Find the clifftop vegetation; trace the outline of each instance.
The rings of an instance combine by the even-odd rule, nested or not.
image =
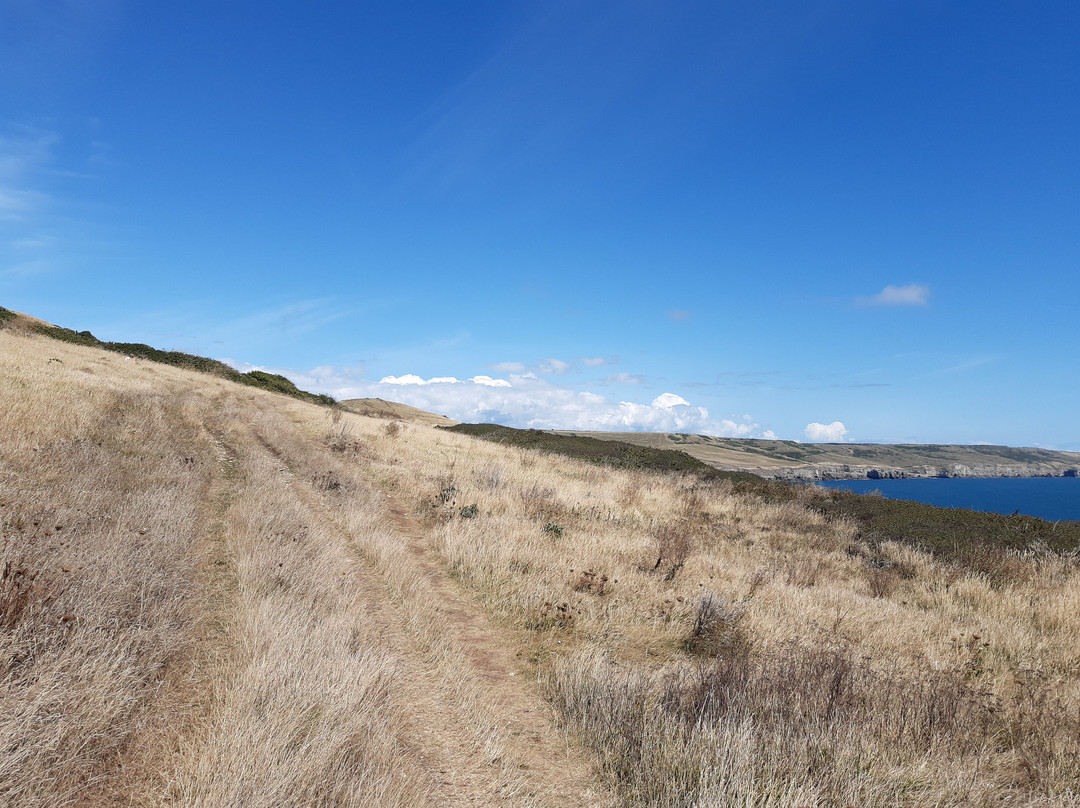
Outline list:
[[[521,430],[495,425],[460,424],[447,429],[503,444],[574,458],[598,465],[655,472],[685,472],[705,482],[727,481],[736,493],[755,496],[772,503],[799,503],[817,511],[831,521],[858,525],[858,539],[867,546],[852,552],[864,553],[883,542],[903,542],[945,560],[959,562],[992,573],[1002,565],[1007,554],[1045,548],[1062,553],[1080,550],[1080,522],[1051,523],[1034,517],[1018,515],[1006,516],[963,509],[947,509],[913,502],[835,490],[808,489],[805,485],[766,480],[751,473],[722,471],[682,451],[577,435],[535,430]]]

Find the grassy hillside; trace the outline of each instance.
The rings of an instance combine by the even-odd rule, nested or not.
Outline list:
[[[408,423],[422,424],[428,426],[452,426],[459,423],[444,416],[431,413],[403,404],[376,398],[350,399],[339,402],[340,406],[349,411],[364,416]]]
[[[172,365],[127,361],[122,354],[5,328],[0,331],[0,724],[0,805],[269,806],[606,805],[603,788],[557,730],[509,647],[505,631],[460,590],[428,544],[409,496],[415,490],[398,455],[409,439],[380,422]]]
[[[1080,522],[1052,523],[1030,516],[1006,516],[963,509],[945,509],[919,503],[856,494],[839,490],[807,490],[805,486],[763,479],[751,473],[721,471],[680,449],[664,448],[571,434],[534,430],[520,430],[501,426],[460,424],[449,429],[503,444],[570,457],[599,465],[656,472],[685,472],[707,483],[728,482],[735,493],[753,496],[769,503],[800,503],[819,512],[831,522],[858,525],[858,536],[869,549],[883,542],[902,542],[940,558],[993,574],[1001,562],[1001,553],[1033,551],[1043,546],[1058,552],[1070,552],[1080,548]],[[656,441],[659,447],[665,446],[665,441]]]
[[[589,443],[573,443],[576,457],[427,426],[358,415],[165,364],[126,361],[122,354],[5,328],[0,334],[0,780],[1,805],[384,806],[996,806],[1076,805],[1080,766],[1080,581],[1075,544],[1056,549],[1040,541],[956,540],[984,550],[980,558],[929,552],[904,534],[870,534],[860,514],[837,514],[818,490],[721,475],[690,460],[621,449],[592,456]]]
[[[17,328],[46,336],[56,340],[72,344],[99,348],[121,354],[134,359],[142,359],[205,373],[210,373],[244,385],[280,393],[296,398],[327,406],[335,404],[331,397],[299,390],[291,381],[281,375],[255,370],[242,373],[220,361],[176,351],[165,351],[140,343],[103,342],[88,331],[79,331],[57,326],[4,309],[0,307],[0,327]]]
[[[538,430],[523,430],[492,424],[459,424],[448,428],[452,431],[481,438],[505,445],[550,452],[560,455],[616,468],[637,469],[668,472],[691,472],[708,479],[740,478],[739,476],[719,472],[685,452],[669,449],[660,449],[624,442],[577,435],[561,434]],[[744,475],[740,479],[751,480],[752,478]]]

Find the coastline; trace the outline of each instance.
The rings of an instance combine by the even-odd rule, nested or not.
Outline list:
[[[1024,478],[1079,477],[1080,471],[1076,467],[1061,463],[1039,463],[1010,465],[988,464],[972,464],[926,465],[901,467],[877,465],[821,464],[803,466],[756,468],[744,466],[718,469],[749,472],[770,480],[797,482],[859,480],[950,478]]]
[[[590,432],[554,433],[621,442],[650,448],[679,450],[719,470],[751,473],[768,480],[796,482],[938,478],[1035,478],[1080,476],[1080,452],[978,444],[897,444],[807,443],[770,439],[732,438],[678,433]]]

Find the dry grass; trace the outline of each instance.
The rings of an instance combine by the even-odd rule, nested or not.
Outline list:
[[[0,631],[0,751],[0,798],[5,804],[56,806],[93,794],[105,795],[117,784],[116,761],[129,753],[133,737],[143,729],[160,734],[184,707],[178,703],[161,704],[166,714],[156,714],[150,705],[175,688],[197,632],[191,597],[199,590],[194,555],[203,518],[196,505],[208,495],[214,456],[203,432],[185,416],[183,397],[155,392],[150,384],[117,383],[93,354],[55,345],[44,356],[35,342],[2,335],[0,382],[4,401],[0,411],[0,551],[7,574],[0,586],[3,619]],[[123,773],[123,781],[141,776],[137,768]]]
[[[735,495],[727,483],[602,468],[429,429],[337,412],[165,368],[0,331],[0,551],[0,804],[268,805],[583,804],[582,791],[555,795],[560,767],[549,745],[528,757],[527,729],[549,744],[542,704],[518,710],[505,660],[520,654],[571,732],[595,749],[597,768],[627,806],[1080,805],[1080,585],[1075,554],[987,552],[983,568],[940,562],[903,544],[864,545],[853,526],[824,520],[806,488],[803,501],[778,505]],[[456,591],[447,570],[474,601]]]
[[[1080,635],[1080,587],[1075,556],[1048,553],[998,554],[994,575],[941,562],[905,546],[886,544],[864,553],[851,526],[829,522],[797,502],[774,505],[735,496],[726,485],[626,471],[613,471],[448,435],[415,433],[396,447],[393,464],[379,469],[387,484],[408,490],[428,481],[414,500],[448,563],[494,613],[533,635],[531,647],[549,695],[571,725],[593,744],[628,805],[1075,805],[1080,765],[1080,664],[1074,638]],[[434,505],[451,477],[456,502],[476,502],[482,518],[466,520]]]
[[[588,773],[574,770],[557,783],[559,755],[551,754],[552,771],[515,737],[526,735],[522,716],[536,723],[544,751],[561,738],[512,683],[499,659],[487,660],[487,637],[469,638],[438,569],[425,568],[390,519],[386,496],[373,487],[367,457],[393,465],[393,448],[413,428],[349,416],[206,377],[7,331],[0,331],[0,521],[0,805],[408,806],[493,803],[516,806],[582,804],[568,795],[587,793]]]
[[[167,794],[178,804],[195,806],[358,805],[416,805],[428,802],[425,778],[394,752],[402,730],[393,683],[401,665],[378,628],[365,620],[369,601],[356,589],[355,556],[299,497],[290,473],[270,456],[240,447],[238,465],[244,470],[227,515],[225,539],[237,561],[237,597],[230,634],[237,642],[223,676],[218,680],[205,722],[183,742],[185,763],[175,772]]]

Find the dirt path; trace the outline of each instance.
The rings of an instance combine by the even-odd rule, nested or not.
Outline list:
[[[400,741],[400,754],[429,780],[435,804],[449,806],[506,806],[566,808],[573,806],[611,806],[613,802],[592,773],[591,756],[557,729],[554,712],[541,698],[512,633],[490,620],[479,605],[451,578],[437,553],[432,550],[423,525],[389,494],[368,488],[368,502],[383,513],[371,515],[382,528],[378,539],[394,556],[381,564],[361,564],[352,573],[355,592],[363,599],[366,622],[376,625],[398,667],[395,699],[407,729]],[[257,430],[252,444],[284,467],[282,478],[307,511],[308,519],[365,555],[365,542],[374,541],[351,532],[333,491],[320,490],[295,447]],[[363,472],[352,478],[351,498],[358,497]],[[439,651],[433,651],[429,634],[437,632]],[[408,581],[406,596],[394,581]]]
[[[96,777],[75,803],[81,806],[160,806],[163,780],[182,738],[196,730],[207,709],[206,693],[212,688],[214,675],[228,663],[227,626],[236,589],[235,565],[224,542],[222,520],[236,489],[237,455],[222,434],[207,428],[205,423],[185,418],[170,439],[185,438],[191,441],[185,451],[172,447],[181,460],[181,465],[200,480],[197,541],[190,549],[200,559],[178,614],[189,626],[185,643],[165,658],[157,676],[156,692],[128,743],[108,763],[108,769]]]
[[[384,494],[394,534],[406,545],[417,574],[426,577],[432,595],[438,599],[446,628],[467,657],[474,677],[482,684],[485,702],[498,718],[506,734],[505,747],[538,805],[567,806],[611,804],[610,798],[601,796],[591,770],[589,754],[575,744],[557,729],[554,711],[540,698],[514,636],[489,618],[448,574],[440,558],[432,549],[422,526],[414,515],[390,496]],[[493,804],[490,800],[474,804]]]

